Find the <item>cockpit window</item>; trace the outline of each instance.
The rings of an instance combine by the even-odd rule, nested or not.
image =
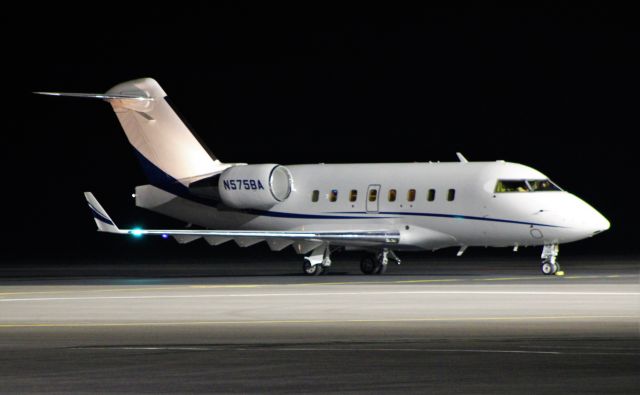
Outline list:
[[[495,190],[496,193],[513,192],[528,192],[529,189],[525,180],[498,180]]]
[[[543,179],[539,180],[498,180],[496,186],[495,191],[496,193],[515,192],[527,192],[550,191],[562,191],[559,187],[551,181],[547,179]]]
[[[548,180],[528,180],[527,182],[531,191],[560,191],[561,189],[551,181],[547,179]]]

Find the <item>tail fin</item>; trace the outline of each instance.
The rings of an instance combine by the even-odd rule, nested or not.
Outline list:
[[[140,156],[143,167],[152,184],[164,185],[168,180],[166,176],[179,181],[185,179],[185,185],[192,180],[221,171],[227,167],[214,157],[183,121],[176,112],[169,101],[165,92],[155,80],[150,78],[144,78],[119,84],[107,91],[106,95],[127,95],[148,97],[154,99],[149,101],[119,99],[109,100],[115,113],[131,144]]]
[[[174,184],[176,180],[185,186],[194,181],[222,171],[229,166],[217,160],[183,121],[172,106],[165,92],[155,80],[150,78],[144,78],[118,84],[103,94],[59,93],[53,92],[36,92],[40,94],[104,99],[110,103],[129,141],[138,155],[150,183],[160,187]]]

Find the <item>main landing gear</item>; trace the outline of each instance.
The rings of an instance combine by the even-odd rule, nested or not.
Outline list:
[[[364,256],[361,260],[360,267],[362,272],[369,275],[374,274],[380,275],[385,273],[388,265],[389,260],[392,260],[399,264],[401,263],[400,259],[389,249],[382,249],[384,250],[374,253],[370,253]]]
[[[544,245],[541,257],[542,258],[541,269],[542,273],[546,275],[553,275],[561,276],[565,275],[557,261],[557,257],[559,252],[559,244],[550,244],[548,245]]]
[[[303,264],[303,272],[307,275],[319,275],[328,273],[330,266],[331,266],[330,251],[329,245],[324,245],[318,247],[312,251],[310,255],[305,257]]]
[[[394,252],[388,249],[384,249],[377,252],[366,254],[362,259],[360,265],[361,271],[365,274],[382,274],[386,272],[389,261],[393,261],[400,265],[400,259],[396,256]],[[328,273],[331,263],[330,255],[331,251],[329,245],[325,245],[315,248],[310,254],[304,258],[303,269],[303,273],[307,275],[319,275]]]

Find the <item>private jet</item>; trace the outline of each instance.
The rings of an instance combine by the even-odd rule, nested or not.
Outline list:
[[[456,246],[460,257],[468,247],[510,247],[517,251],[519,247],[542,246],[541,270],[544,275],[563,275],[558,260],[559,245],[592,237],[610,228],[610,222],[586,202],[561,188],[540,172],[524,165],[502,161],[486,162],[471,162],[458,152],[458,162],[330,164],[307,164],[299,165],[224,163],[217,159],[180,117],[161,86],[150,77],[118,84],[104,93],[34,92],[45,95],[101,99],[111,105],[148,178],[148,184],[137,186],[134,194],[136,206],[185,222],[185,229],[120,229],[91,192],[84,192],[99,231],[137,237],[148,235],[171,237],[183,244],[202,238],[213,247],[232,240],[242,248],[265,241],[273,252],[291,246],[303,256],[303,274],[312,275],[327,273],[331,265],[331,254],[343,250],[363,251],[360,267],[364,274],[384,274],[390,262],[400,263],[396,251],[436,250]]]

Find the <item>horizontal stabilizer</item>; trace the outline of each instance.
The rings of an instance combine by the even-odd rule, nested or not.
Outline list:
[[[32,92],[35,94],[51,96],[67,97],[84,98],[90,98],[106,100],[129,100],[148,101],[152,101],[155,99],[153,97],[149,97],[137,95],[121,94],[92,93],[82,93],[60,92]]]

